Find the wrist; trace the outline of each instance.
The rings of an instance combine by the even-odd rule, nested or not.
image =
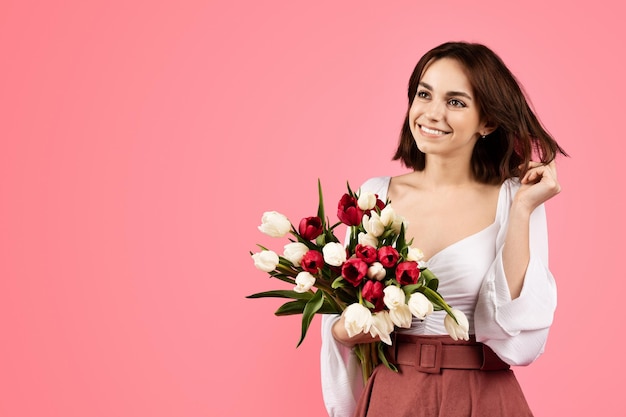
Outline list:
[[[511,215],[526,217],[529,217],[536,207],[536,205],[522,199],[516,197],[513,201],[510,210]]]
[[[351,340],[345,328],[343,316],[340,319],[336,320],[331,329],[332,337],[338,342],[348,347],[351,347],[355,344],[351,343]]]

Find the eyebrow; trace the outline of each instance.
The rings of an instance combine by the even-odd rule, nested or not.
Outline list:
[[[449,91],[445,94],[449,97],[452,96],[462,96],[472,101],[472,97],[467,93],[460,91]],[[432,91],[434,89],[430,85],[424,82],[419,82],[419,86],[420,85],[427,89]]]

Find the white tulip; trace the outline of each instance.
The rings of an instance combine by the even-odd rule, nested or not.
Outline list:
[[[389,310],[389,314],[390,318],[395,325],[402,328],[410,328],[412,321],[412,315],[408,305],[404,304],[399,306],[392,310]]]
[[[313,275],[305,271],[303,271],[297,274],[295,281],[296,285],[294,288],[294,292],[303,293],[309,291],[315,283],[316,279]]]
[[[260,270],[266,272],[271,272],[276,268],[279,263],[279,256],[274,252],[270,250],[266,250],[259,252],[252,255],[255,267]]]
[[[358,207],[362,210],[370,210],[374,208],[376,204],[377,198],[375,194],[370,192],[362,192],[359,196],[357,203]]]
[[[384,310],[376,313],[372,316],[372,324],[370,328],[370,333],[372,337],[379,336],[381,341],[382,341],[388,345],[392,345],[392,342],[390,336],[394,329],[394,324],[391,319],[388,312]]]
[[[346,250],[343,245],[337,242],[330,242],[325,245],[322,249],[323,257],[325,262],[330,265],[335,266],[341,266],[346,260],[347,255]]]
[[[343,312],[344,318],[344,325],[349,337],[352,337],[361,333],[369,332],[372,324],[372,315],[369,309],[359,303],[355,303],[348,306]]]
[[[418,248],[410,247],[407,254],[406,259],[408,261],[412,261],[419,262],[423,260],[424,258],[424,254],[422,250]]]
[[[382,264],[379,262],[373,262],[368,268],[367,275],[370,279],[374,279],[378,281],[380,281],[384,279],[386,275],[386,271]]]
[[[384,294],[383,301],[389,310],[389,317],[396,326],[404,328],[410,328],[412,320],[412,316],[408,306],[405,302],[406,298],[404,291],[401,288],[394,285],[389,285],[383,290]]]
[[[462,311],[453,308],[451,311],[458,322],[459,323],[455,322],[454,318],[448,314],[444,319],[444,326],[451,338],[455,341],[459,339],[465,340],[469,340],[469,323],[465,315]]]
[[[381,211],[380,216],[382,223],[386,226],[390,226],[393,222],[394,220],[397,216],[394,209],[392,208],[390,204],[387,204]]]
[[[306,245],[300,242],[293,242],[285,245],[284,248],[283,257],[290,261],[294,266],[300,266],[301,261],[304,255],[310,249]]]
[[[421,320],[425,319],[429,315],[434,311],[434,307],[432,303],[425,295],[420,292],[415,293],[411,294],[408,303],[409,308],[412,314],[417,318]]]
[[[369,246],[376,248],[378,247],[378,239],[374,236],[368,233],[360,233],[357,238],[359,244]]]
[[[400,232],[401,226],[405,225],[404,226],[404,230],[406,231],[408,226],[408,221],[401,216],[397,215],[396,216],[392,222],[391,227],[391,229],[397,234],[401,233]]]
[[[371,212],[371,216],[365,215],[363,217],[362,224],[367,233],[377,238],[383,234],[385,230],[385,226],[382,222],[380,216],[375,212]]]
[[[390,285],[385,287],[383,291],[384,293],[383,301],[385,305],[389,310],[393,310],[401,306],[406,305],[406,297],[404,291],[399,287],[394,285]]]
[[[292,226],[290,222],[287,217],[282,214],[275,211],[270,211],[264,213],[262,217],[262,224],[258,227],[261,232],[269,236],[274,237],[283,237],[290,232]]]

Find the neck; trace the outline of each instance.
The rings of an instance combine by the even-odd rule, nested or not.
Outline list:
[[[427,157],[425,169],[421,172],[422,180],[427,185],[439,187],[455,187],[467,185],[476,182],[473,175],[469,161],[465,159],[453,159],[445,158]]]

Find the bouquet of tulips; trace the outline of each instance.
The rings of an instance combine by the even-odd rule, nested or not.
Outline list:
[[[302,218],[296,228],[287,217],[275,211],[264,212],[259,230],[272,237],[281,238],[291,235],[281,255],[260,245],[260,251],[251,254],[255,266],[272,277],[292,285],[292,289],[275,290],[252,294],[248,298],[276,297],[289,299],[274,313],[279,316],[302,314],[301,334],[298,346],[303,342],[314,314],[344,314],[346,330],[349,337],[364,332],[381,340],[357,345],[353,348],[361,364],[364,381],[370,376],[375,366],[382,362],[391,369],[397,370],[385,354],[384,344],[392,345],[391,333],[397,328],[410,328],[413,317],[424,319],[435,310],[446,310],[444,325],[453,338],[467,339],[469,326],[466,318],[462,312],[449,306],[437,291],[439,279],[422,263],[423,253],[405,240],[406,222],[393,209],[389,201],[383,202],[375,194],[368,192],[353,192],[348,184],[348,190],[340,199],[337,211],[338,222],[331,225],[325,214],[321,185],[318,180],[319,203],[316,216]],[[343,245],[335,234],[336,228],[342,224],[347,226],[349,236]]]

